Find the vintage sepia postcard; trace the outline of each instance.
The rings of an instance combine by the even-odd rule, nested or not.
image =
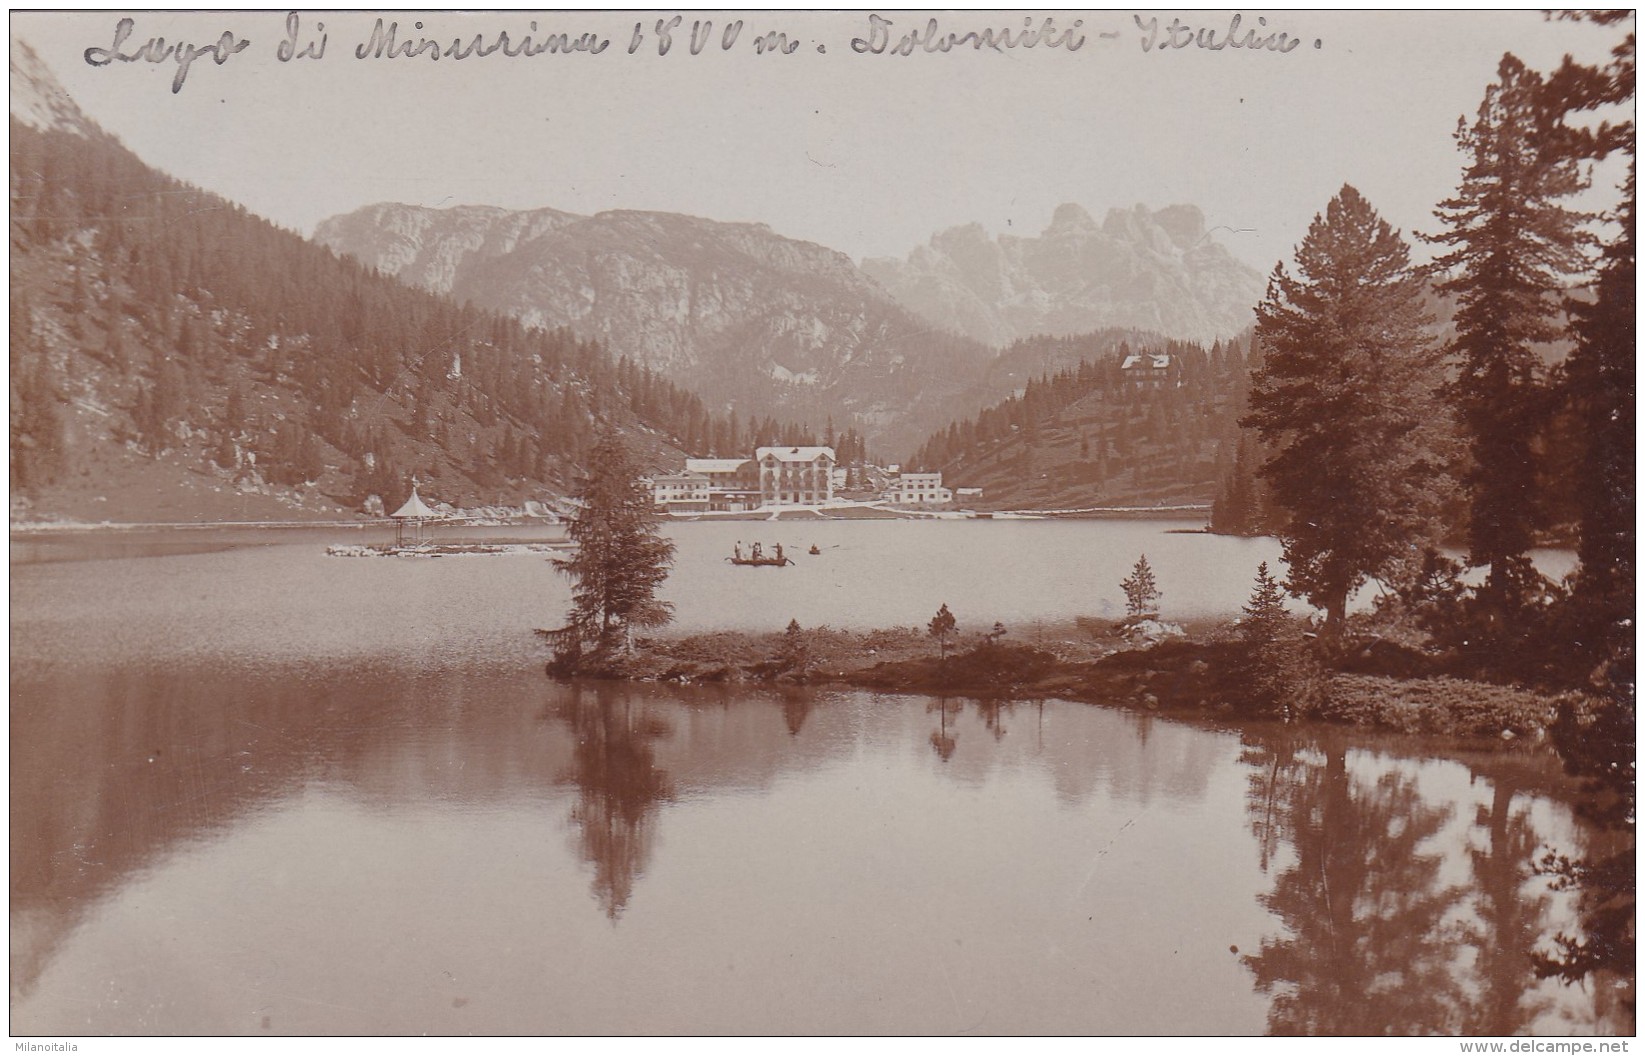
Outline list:
[[[1622,1052],[1635,1029],[1635,521],[1634,14],[1252,11],[13,11],[10,16],[10,1028],[20,1052],[74,1051],[89,1038],[986,1035],[1447,1038],[1585,1035],[1582,1053]]]

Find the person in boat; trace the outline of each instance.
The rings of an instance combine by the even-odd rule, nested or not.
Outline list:
[[[755,541],[752,545],[751,558],[756,561],[761,560],[762,552],[762,548],[761,543]]]
[[[816,544],[812,544],[809,550],[809,555],[820,555],[820,549]]]
[[[742,545],[739,539],[734,545],[734,560],[742,561]]]
[[[781,543],[777,543],[774,548],[776,560],[780,564],[784,562],[783,547]]]

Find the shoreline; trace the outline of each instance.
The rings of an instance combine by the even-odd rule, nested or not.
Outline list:
[[[640,636],[631,650],[596,667],[568,672],[548,663],[549,676],[700,685],[731,684],[857,688],[877,693],[930,695],[1018,701],[1050,698],[1223,723],[1287,721],[1305,727],[1344,728],[1438,739],[1460,748],[1546,745],[1549,728],[1567,696],[1442,674],[1408,676],[1351,667],[1329,673],[1324,703],[1310,713],[1283,717],[1240,699],[1242,647],[1231,622],[1215,619],[1194,620],[1188,628],[1154,622],[1132,630],[1108,620],[1080,617],[1072,621],[1035,625],[1022,635],[1007,634],[994,640],[973,636],[949,647],[945,656],[923,628],[908,627],[856,632],[820,627],[798,633],[732,631]]]
[[[660,516],[664,524],[699,523],[822,521],[833,522],[902,520],[928,521],[1147,520],[1190,522],[1203,519],[1204,507],[1109,507],[1082,509],[1014,510],[926,509],[867,504],[846,504],[831,506],[786,506],[748,511],[673,513]],[[172,530],[327,528],[354,529],[394,526],[393,517],[360,514],[347,518],[133,521],[62,519],[10,520],[9,531],[12,536],[40,534]],[[505,516],[480,513],[445,517],[430,523],[443,527],[534,527],[563,525],[565,521],[530,515]],[[1171,529],[1176,533],[1206,533],[1208,529]]]

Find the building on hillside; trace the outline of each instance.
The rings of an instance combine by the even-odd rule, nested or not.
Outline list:
[[[1157,389],[1173,386],[1179,381],[1180,366],[1170,354],[1136,353],[1126,357],[1120,366],[1121,376],[1132,387]]]
[[[660,474],[650,479],[654,503],[658,509],[667,512],[707,512],[711,509],[710,492],[710,479],[705,475],[688,471],[675,474]]]
[[[816,446],[800,447],[760,447],[755,451],[761,501],[765,505],[804,504],[821,504],[833,499],[833,471],[836,459],[832,448]]]
[[[887,501],[901,505],[938,505],[950,503],[954,497],[952,491],[943,486],[941,472],[928,473],[901,473],[892,483],[886,494]]]
[[[979,487],[959,487],[954,489],[955,500],[959,502],[971,502],[980,501],[983,496],[983,489]]]

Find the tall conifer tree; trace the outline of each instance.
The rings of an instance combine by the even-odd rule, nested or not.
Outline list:
[[[673,564],[674,543],[662,536],[649,492],[639,481],[639,469],[618,429],[607,423],[590,451],[588,472],[580,482],[574,497],[581,503],[567,530],[578,548],[573,558],[558,567],[574,580],[572,608],[556,642],[563,658],[576,658],[590,650],[605,655],[624,642],[632,627],[658,626],[671,620],[673,607],[655,596]]]
[[[1584,270],[1581,227],[1588,216],[1559,204],[1586,184],[1578,161],[1559,149],[1559,114],[1548,105],[1543,78],[1511,54],[1504,56],[1472,125],[1460,120],[1455,140],[1468,159],[1458,192],[1435,211],[1447,230],[1427,240],[1450,248],[1433,263],[1450,276],[1439,288],[1457,297],[1456,334],[1447,349],[1458,359],[1458,375],[1452,391],[1473,457],[1465,481],[1470,497],[1469,560],[1490,568],[1483,595],[1496,607],[1512,607],[1537,580],[1526,556],[1537,528],[1537,440],[1551,410],[1546,381],[1536,346],[1562,337],[1562,301],[1568,277]]]
[[[1345,186],[1316,218],[1296,253],[1296,276],[1277,265],[1258,313],[1256,336],[1267,352],[1254,378],[1244,425],[1256,428],[1272,451],[1260,470],[1279,515],[1290,589],[1326,611],[1326,640],[1339,636],[1349,595],[1368,577],[1379,575],[1429,529],[1437,469],[1435,422],[1437,409],[1430,395],[1441,371],[1432,354],[1421,280],[1410,266],[1408,245],[1353,187]]]

